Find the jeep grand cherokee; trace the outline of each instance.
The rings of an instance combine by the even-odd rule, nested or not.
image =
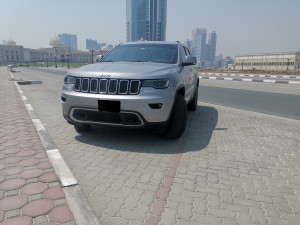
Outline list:
[[[116,47],[97,63],[85,66],[69,71],[65,77],[61,98],[62,102],[63,116],[69,123],[74,125],[75,129],[79,132],[89,129],[91,125],[104,125],[134,127],[142,128],[157,127],[162,130],[166,137],[173,138],[177,138],[181,136],[185,130],[187,119],[187,110],[196,110],[197,106],[198,90],[198,74],[196,64],[196,58],[190,54],[190,50],[185,46],[178,42],[137,42],[133,43],[120,44]]]

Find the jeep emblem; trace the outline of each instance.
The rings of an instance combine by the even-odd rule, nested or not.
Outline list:
[[[107,74],[103,74],[99,76],[101,77],[99,78],[110,78],[112,76]]]

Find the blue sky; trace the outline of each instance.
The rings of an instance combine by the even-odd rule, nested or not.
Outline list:
[[[195,27],[206,28],[208,34],[213,31],[217,31],[217,54],[222,53],[224,57],[244,53],[281,52],[290,51],[300,51],[300,0],[168,0],[167,19],[167,41],[183,41],[191,37],[191,32]],[[125,26],[126,12],[126,0],[40,0],[0,0],[0,44],[4,40],[12,39],[24,47],[33,48],[46,47],[50,38],[59,33],[65,33],[78,34],[78,49],[85,49],[85,39],[90,38],[115,45],[126,40]]]

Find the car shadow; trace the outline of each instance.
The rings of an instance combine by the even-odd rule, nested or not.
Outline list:
[[[93,127],[90,131],[79,134],[75,137],[76,140],[85,144],[99,147],[100,152],[104,148],[127,152],[134,152],[156,154],[173,154],[177,152],[180,141],[185,141],[184,152],[199,151],[205,148],[210,142],[213,131],[214,131],[218,121],[218,112],[214,107],[206,106],[198,106],[197,111],[188,113],[188,123],[187,128],[182,138],[175,140],[163,138],[165,137],[156,133],[140,129],[133,129],[114,127],[100,126],[102,127]]]

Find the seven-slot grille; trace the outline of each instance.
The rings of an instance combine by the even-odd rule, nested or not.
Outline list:
[[[109,94],[131,95],[135,95],[139,93],[141,82],[140,80],[127,80],[117,79],[85,78],[76,78],[74,88],[75,91],[80,92],[90,93]]]

